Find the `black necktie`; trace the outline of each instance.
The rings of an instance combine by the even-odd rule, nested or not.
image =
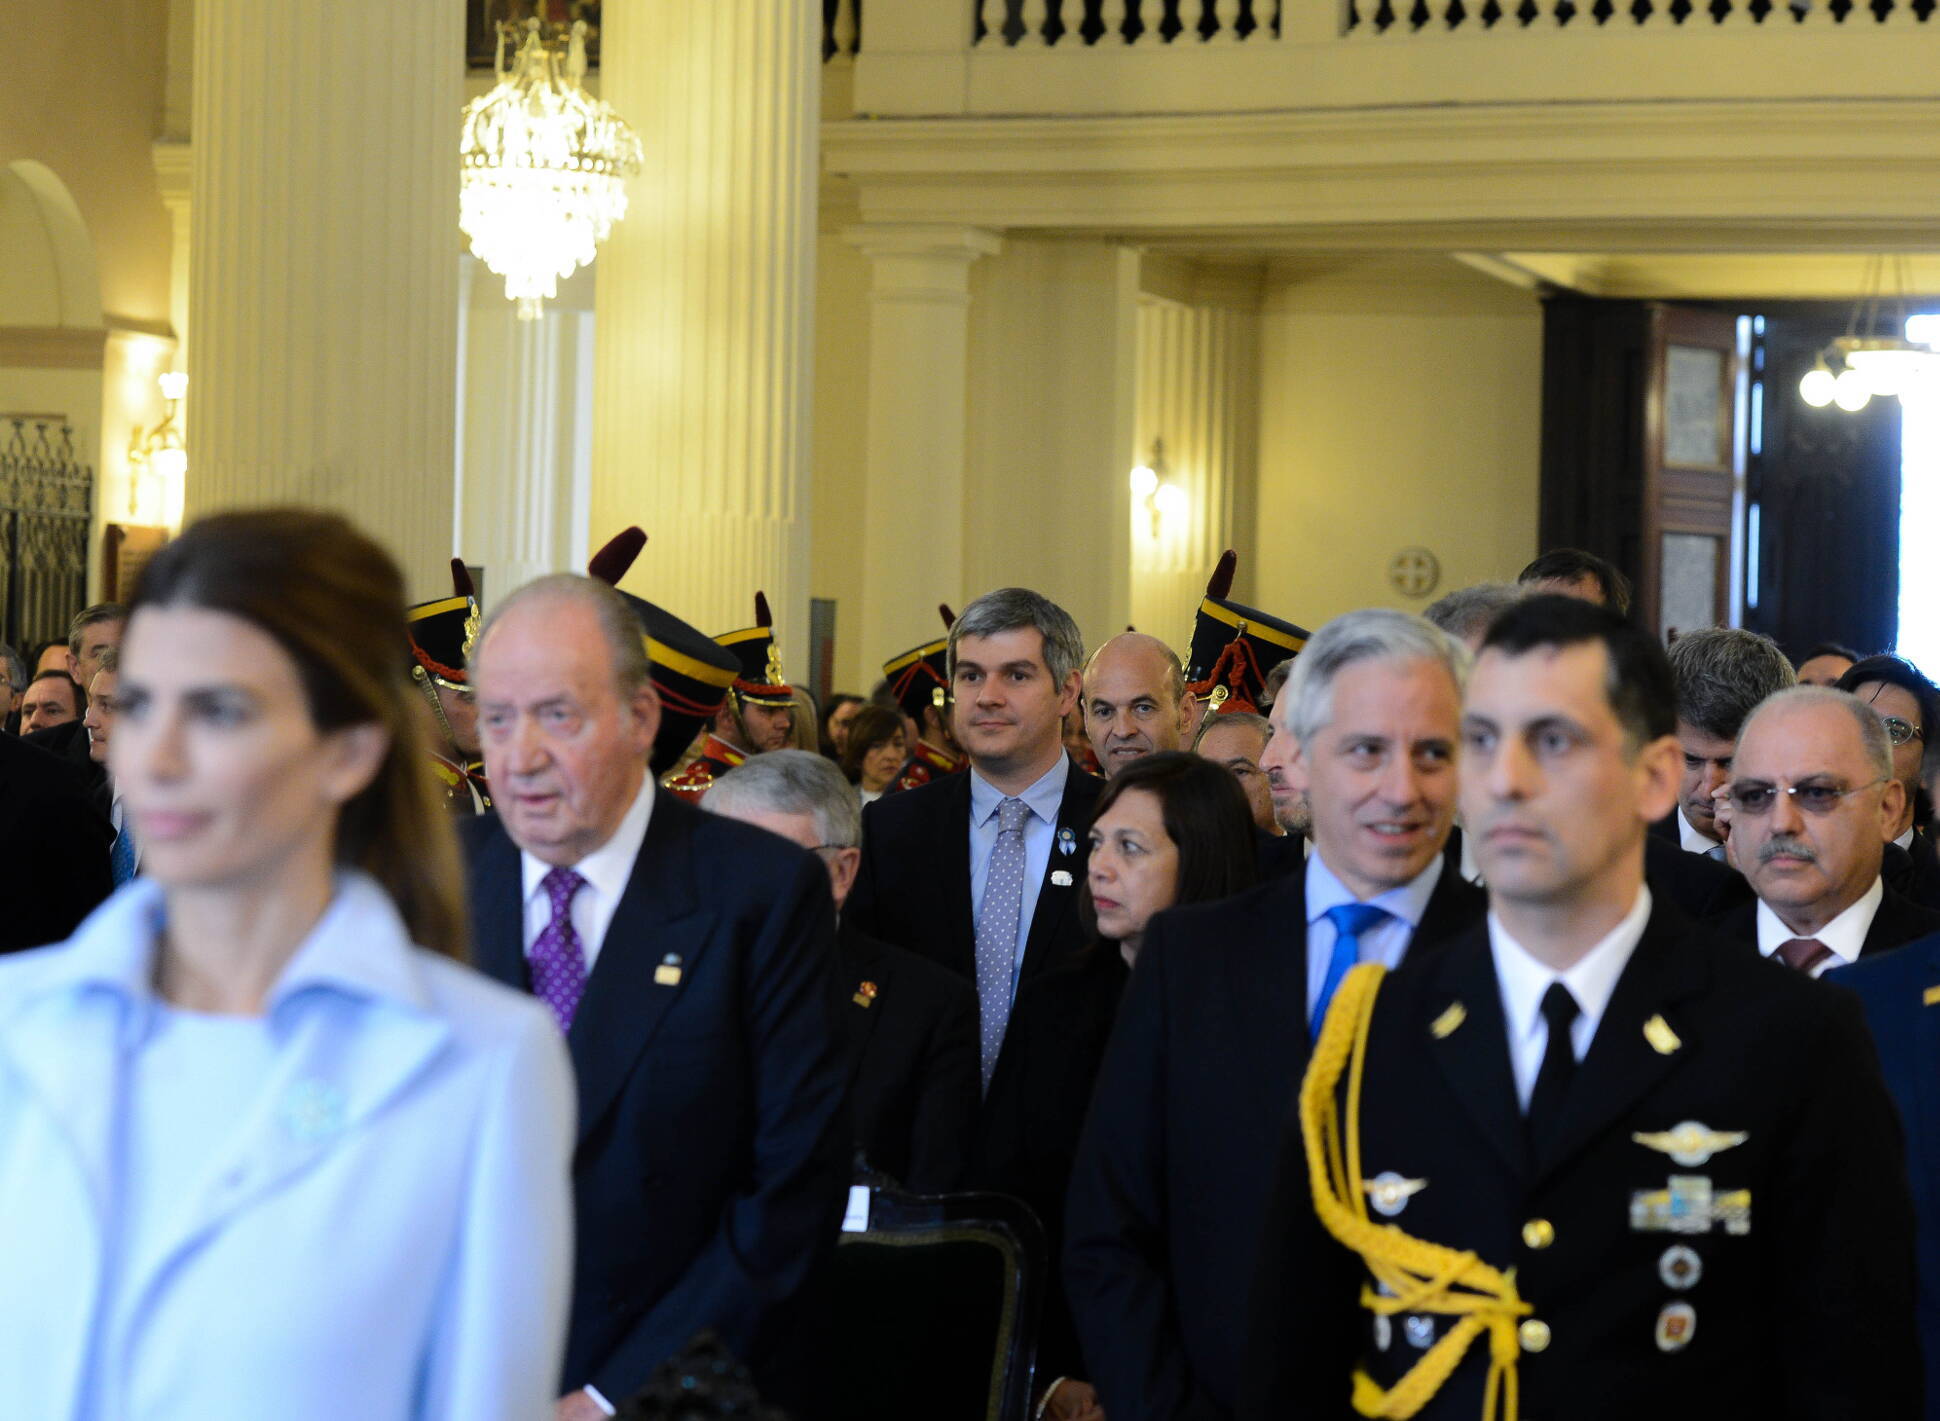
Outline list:
[[[1553,1136],[1577,1068],[1572,1036],[1572,1026],[1579,1013],[1578,1003],[1561,981],[1551,983],[1542,1000],[1541,1011],[1548,1028],[1546,1049],[1530,1099],[1526,1120],[1527,1135],[1532,1159],[1539,1159]]]

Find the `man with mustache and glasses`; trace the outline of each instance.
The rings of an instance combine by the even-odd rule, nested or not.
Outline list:
[[[1940,913],[1918,906],[1884,883],[1881,871],[1883,851],[1904,814],[1905,788],[1894,772],[1888,733],[1878,714],[1849,692],[1801,686],[1770,697],[1751,714],[1739,738],[1732,780],[1718,795],[1729,816],[1731,857],[1758,897],[1711,920],[1721,935],[1813,976],[1940,929]]]
[[[1899,1130],[1855,1000],[1720,944],[1658,898],[1645,876],[1646,827],[1676,804],[1681,775],[1669,664],[1653,637],[1603,607],[1545,595],[1516,604],[1492,623],[1468,680],[1461,723],[1461,810],[1489,883],[1488,921],[1387,976],[1364,964],[1338,988],[1290,1117],[1258,1245],[1239,1414],[1242,1421],[1389,1416],[1454,1421],[1501,1415],[1592,1421],[1765,1415],[1810,1418],[1917,1415],[1921,1378],[1914,1314],[1914,1226]],[[1741,776],[1756,766],[1756,725],[1739,747]]]
[[[1300,795],[1311,807],[1313,852],[1292,872],[1232,898],[1161,912],[1149,924],[1096,1085],[1069,1186],[1065,1284],[1087,1360],[1109,1421],[1211,1421],[1232,1416],[1238,1395],[1246,1300],[1281,1121],[1308,1050],[1311,1029],[1353,963],[1413,961],[1480,920],[1484,898],[1442,859],[1455,805],[1458,726],[1466,652],[1425,620],[1396,611],[1372,608],[1337,617],[1308,639],[1273,710],[1273,734],[1260,763],[1274,774],[1276,814]]]

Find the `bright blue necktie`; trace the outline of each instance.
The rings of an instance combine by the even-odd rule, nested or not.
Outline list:
[[[1354,902],[1337,905],[1323,914],[1334,927],[1337,934],[1325,978],[1310,1018],[1310,1036],[1317,1041],[1331,999],[1349,970],[1359,962],[1360,935],[1391,916],[1385,909],[1366,903]]]

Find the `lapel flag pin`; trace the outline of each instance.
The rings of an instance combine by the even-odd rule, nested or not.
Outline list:
[[[1440,1014],[1430,1025],[1430,1030],[1435,1039],[1446,1039],[1466,1021],[1466,1009],[1459,1001],[1453,1003]]]
[[[863,980],[851,998],[855,1004],[866,1009],[872,1006],[874,1000],[879,994],[879,989],[873,981]]]
[[[1654,1015],[1644,1024],[1643,1033],[1648,1043],[1659,1055],[1669,1055],[1675,1053],[1681,1046],[1681,1040],[1661,1015]]]
[[[1929,1006],[1940,1004],[1940,985],[1926,989],[1923,995],[1923,1004]]]
[[[663,959],[662,963],[654,970],[654,985],[665,986],[674,986],[679,984],[682,978],[681,958],[679,954],[669,953]]]
[[[1057,837],[1057,845],[1059,853],[1063,855],[1074,855],[1077,851],[1076,833],[1068,826],[1059,829]]]

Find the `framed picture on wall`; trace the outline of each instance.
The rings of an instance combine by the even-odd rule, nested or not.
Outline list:
[[[584,20],[588,24],[587,55],[589,70],[597,71],[599,64],[599,32],[601,0],[467,0],[466,43],[468,69],[490,72],[494,69],[499,25],[506,22],[521,23],[535,15],[546,23],[567,26],[576,20]]]

